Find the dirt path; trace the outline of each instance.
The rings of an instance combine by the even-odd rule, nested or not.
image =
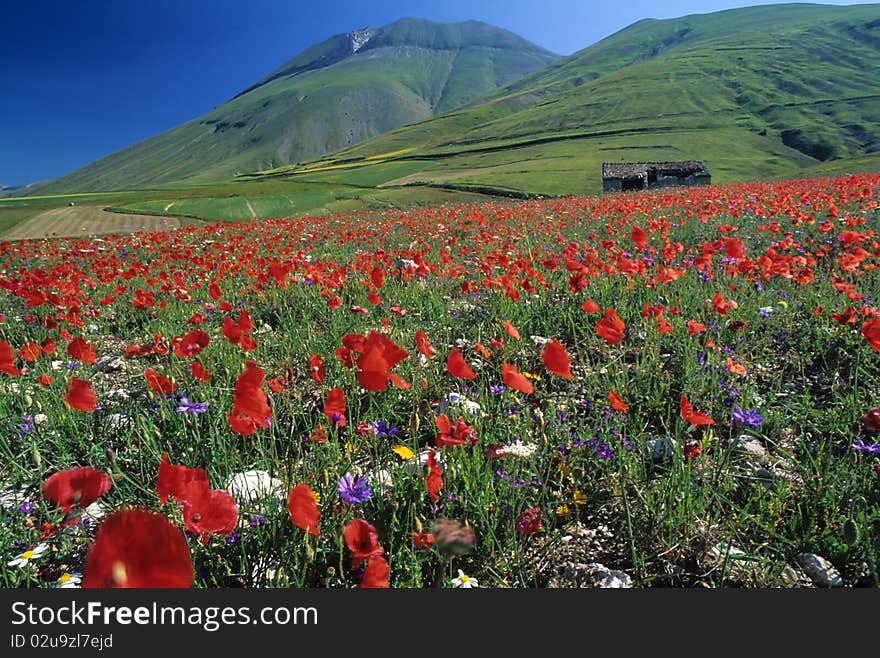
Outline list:
[[[257,215],[253,208],[247,199],[245,199],[245,202],[250,213],[251,213],[251,217],[256,217]]]
[[[144,215],[111,213],[103,210],[100,206],[67,206],[46,211],[23,221],[0,235],[2,240],[38,239],[44,237],[56,237],[79,236],[116,233],[128,233],[138,231],[158,231],[178,228],[189,221],[178,218]]]

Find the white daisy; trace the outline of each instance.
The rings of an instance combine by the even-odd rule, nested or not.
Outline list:
[[[8,562],[8,566],[19,566],[23,568],[27,566],[31,561],[40,557],[49,547],[49,545],[45,543],[41,543],[34,547],[33,549],[25,551],[12,560]]]
[[[458,577],[452,579],[451,581],[454,588],[478,588],[479,586],[477,580],[468,576],[460,569],[458,569]]]
[[[80,588],[81,584],[82,574],[76,572],[72,573],[64,572],[56,581],[54,586],[57,588]]]

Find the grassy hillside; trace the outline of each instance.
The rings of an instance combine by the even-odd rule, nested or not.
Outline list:
[[[846,7],[794,4],[739,9],[669,20],[643,20],[594,45],[496,91],[483,101],[418,124],[398,128],[298,170],[310,179],[343,181],[367,177],[375,184],[396,185],[423,183],[507,188],[538,194],[592,193],[601,189],[600,168],[602,161],[705,159],[716,183],[792,175],[821,164],[865,156],[880,150],[880,4]],[[348,174],[339,167],[346,161],[359,166]]]
[[[37,189],[33,193],[128,189],[176,181],[200,182],[231,178],[238,173],[272,168],[313,158],[357,143],[404,124],[417,122],[457,107],[554,61],[558,57],[504,30],[478,22],[446,24],[414,19],[405,19],[381,28],[370,28],[340,35],[311,47],[234,98],[201,117],[104,158]]]

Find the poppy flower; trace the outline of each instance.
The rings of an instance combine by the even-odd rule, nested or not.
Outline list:
[[[711,300],[713,307],[720,316],[727,316],[727,309],[734,309],[738,308],[737,302],[733,300],[724,300],[720,291],[718,291]]]
[[[210,342],[210,337],[208,333],[202,330],[193,330],[182,336],[177,336],[172,339],[173,349],[173,353],[178,356],[187,357],[191,357],[196,355],[204,349]]]
[[[90,466],[73,468],[54,473],[42,483],[41,490],[43,497],[58,505],[63,514],[67,514],[73,506],[84,509],[96,501],[111,488],[112,482],[110,477],[106,472],[98,470]]]
[[[378,533],[376,528],[363,519],[357,518],[350,521],[346,526],[343,533],[343,538],[347,547],[352,551],[352,564],[355,569],[360,565],[361,561],[384,554],[384,548],[378,544]]]
[[[53,353],[56,348],[56,342],[52,339],[46,338],[40,342],[41,351],[44,355],[48,355]]]
[[[566,379],[572,379],[572,375],[570,367],[570,358],[564,346],[555,339],[551,339],[551,341],[545,345],[541,357],[543,363],[548,371]]]
[[[0,371],[14,377],[19,376],[20,370],[15,365],[15,353],[11,346],[4,340],[0,340]]]
[[[699,323],[689,319],[686,324],[688,331],[689,336],[705,332],[707,329],[706,325]]]
[[[448,357],[446,365],[446,370],[454,377],[466,379],[474,379],[478,376],[465,361],[461,353],[457,347],[453,347]]]
[[[513,326],[509,320],[505,320],[503,323],[504,328],[509,335],[516,340],[520,340],[521,337],[517,329]]]
[[[863,414],[861,421],[864,428],[871,431],[880,431],[880,407],[869,410]]]
[[[390,567],[384,557],[378,556],[369,559],[361,580],[359,588],[389,588]]]
[[[344,427],[346,423],[345,409],[346,405],[344,393],[342,389],[337,387],[329,391],[325,399],[324,408],[324,412],[331,424],[338,427]]]
[[[436,353],[436,351],[431,345],[424,331],[418,330],[415,334],[416,345],[419,351],[426,359],[430,359],[432,355]]]
[[[608,398],[611,408],[619,412],[624,413],[628,412],[628,406],[616,392],[611,389],[608,393]]]
[[[320,514],[311,488],[305,482],[289,489],[287,500],[287,505],[291,521],[311,535],[319,535],[318,525],[320,521]]]
[[[647,244],[648,237],[645,231],[640,227],[636,225],[631,229],[630,237],[635,245],[637,251],[643,250]]]
[[[596,334],[612,344],[618,344],[623,341],[625,328],[624,322],[620,319],[615,310],[610,308],[605,310],[603,318],[598,321],[595,328]]]
[[[191,363],[191,373],[194,378],[198,381],[202,382],[206,382],[210,380],[211,376],[210,374],[199,361],[195,360]]]
[[[77,410],[85,412],[93,412],[97,406],[97,397],[92,387],[91,381],[74,377],[69,381],[67,391],[65,396],[65,400],[70,407]]]
[[[151,369],[144,370],[144,376],[150,388],[159,395],[166,395],[176,391],[176,386],[171,379]]]
[[[862,324],[861,333],[869,345],[875,350],[880,351],[880,318],[876,318],[867,320]]]
[[[310,375],[314,381],[320,384],[323,382],[325,375],[325,368],[323,360],[321,356],[316,354],[309,355],[309,369]]]
[[[136,508],[126,508],[109,515],[101,524],[87,553],[82,581],[82,588],[184,588],[191,587],[194,575],[191,556],[183,532],[162,515],[151,510]]]
[[[526,394],[530,394],[534,392],[534,387],[524,375],[520,374],[515,366],[508,364],[501,364],[502,377],[504,384],[508,387]]]
[[[426,488],[431,498],[436,502],[439,498],[439,491],[443,488],[442,469],[436,459],[436,454],[434,450],[429,450],[426,463],[428,468],[428,474],[426,478]]]
[[[19,356],[25,361],[32,362],[41,356],[42,352],[39,344],[32,342],[27,342],[19,350]]]
[[[416,532],[412,532],[413,544],[414,548],[429,549],[435,544],[435,538],[433,533],[427,532],[429,533]]]
[[[186,529],[194,534],[201,535],[203,543],[207,540],[207,534],[227,534],[235,529],[238,519],[238,508],[231,494],[223,489],[211,490],[207,482],[200,480],[193,480],[187,485],[183,498],[183,518]]]
[[[82,337],[76,337],[67,345],[67,354],[72,358],[86,364],[94,364],[96,361],[96,353],[94,347],[86,342]]]
[[[167,453],[163,453],[158,471],[156,487],[159,503],[165,505],[169,497],[173,496],[178,501],[182,503],[185,501],[188,488],[193,482],[202,483],[208,488],[208,477],[205,470],[198,468],[192,468],[181,465],[171,464]]]
[[[592,300],[588,299],[582,303],[581,308],[583,311],[590,314],[598,312],[600,309],[599,305]]]
[[[684,394],[680,398],[680,413],[682,418],[687,422],[693,425],[712,425],[715,421],[709,416],[700,412],[695,412],[692,405]]]
[[[470,426],[460,417],[456,420],[455,424],[451,423],[446,414],[439,414],[435,419],[435,423],[438,429],[439,433],[435,438],[435,447],[440,447],[452,445],[462,445],[470,442],[473,446],[477,441],[474,427]]]
[[[363,341],[361,353],[356,362],[358,369],[357,378],[359,383],[366,391],[383,391],[387,389],[389,378],[389,370],[402,360],[408,357],[408,353],[379,332],[371,331],[368,337]],[[396,386],[405,387],[406,383],[401,378],[397,378],[392,381]],[[349,349],[356,350],[355,346],[346,345]]]
[[[41,374],[37,379],[40,384],[44,386],[49,386],[52,382],[52,377],[47,374]]]
[[[268,427],[272,415],[266,394],[262,388],[265,373],[255,361],[247,360],[245,369],[238,377],[234,388],[232,414],[226,414],[232,430],[246,436],[254,432],[257,427]]]

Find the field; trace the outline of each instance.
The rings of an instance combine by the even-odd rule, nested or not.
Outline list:
[[[77,586],[524,588],[596,586],[747,588],[880,585],[880,315],[876,296],[880,286],[880,173],[674,189],[633,194],[445,204],[406,209],[301,215],[253,220],[242,212],[211,224],[132,234],[0,242],[0,502],[0,585],[7,588]],[[244,196],[259,216],[281,212],[284,192],[264,187],[274,206]],[[157,191],[142,211],[190,202],[180,194]]]

